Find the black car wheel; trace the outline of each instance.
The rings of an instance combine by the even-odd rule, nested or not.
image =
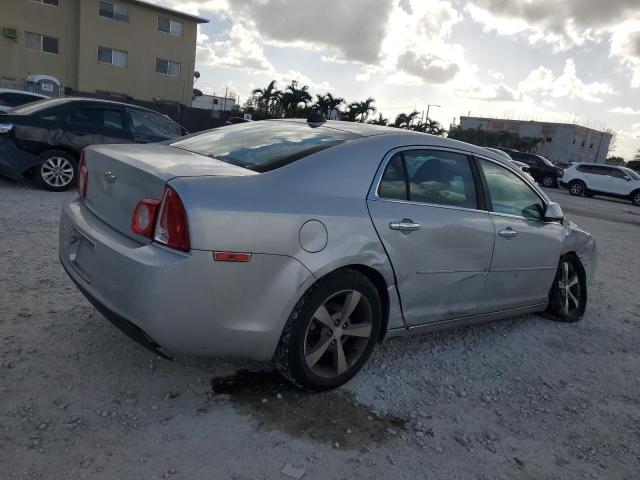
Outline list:
[[[273,359],[276,369],[286,378],[299,387],[313,391],[320,391],[336,388],[349,380],[359,371],[370,355],[378,339],[381,326],[381,304],[376,288],[368,279],[357,271],[346,269],[323,278],[308,290],[299,301],[287,321]]]
[[[57,150],[50,150],[39,155],[44,161],[37,170],[38,179],[41,185],[46,189],[52,191],[63,191],[68,189],[73,185],[77,175],[77,163],[74,157],[65,151]]]
[[[640,207],[640,190],[637,190],[631,194],[631,200],[634,205],[638,207]]]
[[[570,194],[574,196],[579,196],[586,193],[586,188],[585,184],[581,181],[577,180],[574,180],[569,183],[568,188]]]
[[[549,304],[545,313],[549,317],[555,320],[566,322],[575,322],[581,319],[586,309],[587,297],[586,275],[582,266],[578,259],[573,255],[565,255],[560,260],[555,278],[549,294]]]
[[[557,186],[557,182],[556,178],[552,175],[545,175],[542,179],[541,183],[543,187],[548,188],[556,187]]]

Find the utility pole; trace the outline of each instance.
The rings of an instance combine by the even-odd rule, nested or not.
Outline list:
[[[426,117],[426,121],[430,120],[429,119],[429,114],[430,108],[431,106],[438,107],[438,108],[442,106],[435,104],[428,104],[427,109]]]

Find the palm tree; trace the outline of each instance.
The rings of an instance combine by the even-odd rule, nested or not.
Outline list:
[[[314,106],[318,112],[322,114],[327,119],[330,111],[329,106],[329,100],[326,95],[320,95],[316,94],[316,101]]]
[[[308,103],[312,102],[312,98],[308,91],[310,86],[304,85],[299,88],[297,80],[292,80],[282,93],[279,100],[281,105],[285,112],[285,116],[290,117],[298,116],[300,112],[306,108]],[[304,107],[301,109],[299,104],[304,104]]]
[[[259,109],[262,109],[267,116],[269,115],[270,107],[279,100],[282,92],[277,89],[276,82],[275,80],[272,80],[265,89],[257,88],[252,91],[252,94],[256,99]]]
[[[354,121],[358,121],[364,123],[370,114],[376,112],[375,99],[370,97],[365,100],[358,102],[352,102],[349,106],[348,114]]]
[[[409,129],[413,120],[421,113],[414,111],[408,114],[404,113],[398,114],[393,124],[394,127],[399,128]]]
[[[367,122],[370,124],[385,126],[389,125],[389,121],[388,119],[383,117],[382,113],[379,113],[379,114],[378,118],[370,120]]]

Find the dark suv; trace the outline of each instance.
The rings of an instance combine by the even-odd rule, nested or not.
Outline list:
[[[625,166],[639,173],[640,173],[640,160],[634,160],[627,162]]]
[[[557,188],[559,183],[559,178],[563,177],[563,170],[555,166],[547,159],[539,155],[521,152],[512,149],[496,147],[510,155],[512,159],[527,164],[530,168],[530,174],[538,183],[547,188]]]
[[[84,147],[95,144],[138,143],[160,142],[187,134],[184,128],[167,117],[155,111],[123,103],[85,98],[55,98],[27,104],[10,110],[4,114],[0,114],[0,174],[15,180],[32,173],[46,189],[54,191],[66,190],[73,185],[76,177],[80,152]]]

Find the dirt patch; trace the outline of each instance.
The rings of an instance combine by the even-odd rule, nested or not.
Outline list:
[[[213,378],[211,382],[213,393],[227,395],[235,408],[241,412],[249,415],[258,422],[259,428],[267,430],[274,429],[282,430],[295,437],[304,437],[330,444],[335,447],[352,449],[393,439],[405,426],[408,420],[373,410],[353,399],[348,393],[337,391],[318,393],[306,392],[294,387],[276,372],[241,370],[230,376]]]

